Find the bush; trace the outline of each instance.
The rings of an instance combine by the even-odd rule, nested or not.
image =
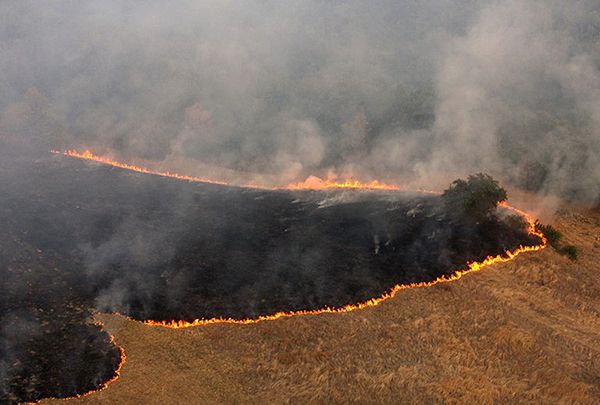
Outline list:
[[[536,228],[542,232],[547,239],[549,244],[553,247],[558,250],[560,249],[560,241],[562,237],[562,233],[551,225],[546,225],[542,224],[538,221],[536,221]]]
[[[566,245],[559,249],[558,252],[563,255],[567,256],[570,260],[575,261],[576,261],[578,256],[578,252],[576,247],[572,245]]]
[[[458,179],[453,182],[448,189],[443,192],[442,196],[447,208],[451,213],[478,221],[483,221],[493,216],[495,210],[499,202],[505,201],[507,198],[506,190],[500,187],[497,181],[487,174],[479,173],[474,175],[470,175],[466,181],[462,179]]]
[[[575,261],[577,260],[578,254],[577,248],[573,245],[568,245],[562,246],[561,242],[562,234],[559,230],[550,225],[545,225],[540,223],[536,220],[536,228],[542,232],[547,239],[549,244],[560,254],[568,257],[570,260]]]

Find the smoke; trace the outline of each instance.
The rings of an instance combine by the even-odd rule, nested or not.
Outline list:
[[[579,1],[567,4],[559,1],[502,1],[483,9],[478,20],[466,35],[452,39],[436,77],[437,97],[434,152],[426,167],[444,171],[460,167],[468,171],[482,169],[514,174],[528,161],[537,162],[547,168],[549,175],[545,185],[547,189],[571,192],[586,200],[597,198],[600,191],[600,69],[600,23],[597,3]]]
[[[485,171],[531,189],[594,201],[599,193],[600,171],[600,19],[597,1],[515,1],[430,0],[417,2],[373,1],[234,2],[230,1],[179,2],[174,5],[156,1],[139,3],[74,1],[63,0],[42,5],[33,1],[8,1],[0,3],[0,131],[4,134],[25,134],[47,146],[86,146],[177,166],[179,162],[196,162],[210,172],[227,171],[280,184],[302,180],[310,175],[372,178],[436,187],[470,171]]]
[[[221,197],[209,187],[183,191],[173,184],[108,179],[103,169],[77,172],[73,177],[91,179],[79,185],[70,177],[44,172],[46,163],[26,156],[27,164],[12,165],[23,150],[46,155],[49,149],[86,148],[135,161],[153,161],[160,169],[245,184],[283,185],[315,176],[328,179],[352,177],[425,188],[440,188],[469,172],[484,171],[528,190],[597,203],[600,195],[600,5],[597,0],[420,0],[242,1],[218,0],[168,2],[155,0],[140,2],[73,0],[0,0],[0,144],[1,216],[15,221],[4,234],[20,232],[45,250],[57,245],[76,246],[82,269],[55,271],[77,279],[77,294],[90,294],[96,309],[151,312],[158,296],[168,310],[195,294],[183,295],[194,279],[200,287],[243,285],[251,274],[232,280],[225,273],[209,274],[207,268],[247,268],[247,251],[264,278],[235,297],[255,315],[262,311],[257,287],[275,280],[277,266],[288,266],[296,272],[282,273],[281,279],[306,276],[320,297],[333,290],[320,280],[323,268],[344,264],[329,254],[338,248],[325,235],[348,237],[333,213],[322,223],[337,225],[314,234],[298,230],[293,238],[285,225],[304,217],[292,207],[299,202],[270,193],[268,199],[251,191],[223,191]],[[25,338],[43,336],[33,317],[10,311],[0,318],[0,381],[5,380]],[[21,294],[21,290],[38,291],[57,275],[45,263],[31,273],[40,279],[35,286],[5,277],[0,287],[40,301],[36,308],[47,308],[52,296],[69,303],[67,281],[44,294]],[[449,235],[438,235],[425,226],[422,236],[430,242],[410,244],[408,263],[431,258],[430,243],[439,243],[439,262],[450,263]],[[366,238],[369,252],[382,257],[392,237],[379,222],[358,235]],[[348,202],[349,195],[335,194],[321,201],[317,215],[325,215],[330,207]],[[356,275],[344,274],[358,289],[371,274],[358,266]],[[16,245],[1,252],[0,261],[24,249]],[[188,250],[196,252],[188,264],[176,262]],[[281,229],[281,234],[268,239],[267,231]],[[76,313],[72,318],[80,322],[88,315]],[[401,215],[420,216],[419,211],[407,211]],[[255,248],[252,235],[263,238]],[[21,260],[26,264],[39,250]],[[309,249],[299,249],[304,239]],[[0,384],[0,395],[8,389]]]

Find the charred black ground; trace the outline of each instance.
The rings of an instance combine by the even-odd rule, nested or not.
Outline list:
[[[477,224],[448,214],[439,197],[404,193],[312,192],[265,191],[187,182],[136,173],[58,156],[43,156],[34,160],[2,159],[0,215],[3,224],[1,253],[2,274],[1,325],[3,344],[2,376],[10,383],[3,385],[0,399],[31,400],[47,396],[65,396],[90,390],[111,377],[118,362],[119,352],[96,326],[87,324],[90,309],[117,311],[141,320],[186,320],[215,317],[250,318],[282,311],[305,310],[356,303],[380,295],[396,284],[430,280],[463,267],[465,263],[516,248],[520,244],[537,244],[525,231],[494,218]]]
[[[0,403],[30,402],[49,397],[68,397],[94,390],[113,377],[121,360],[119,348],[112,343],[108,334],[102,331],[99,325],[90,324],[91,304],[78,294],[74,266],[51,251],[43,251],[26,241],[27,232],[12,215],[15,207],[8,204],[6,189],[2,188],[0,244]]]

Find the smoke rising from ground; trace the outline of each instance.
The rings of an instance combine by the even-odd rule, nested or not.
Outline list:
[[[39,231],[44,251],[61,237],[72,237],[60,220],[51,228],[40,210],[29,215],[19,196],[31,192],[39,207],[53,210],[44,187],[58,180],[58,194],[64,196],[73,175],[67,162],[64,177],[46,180],[44,168],[29,172],[10,168],[10,159],[19,154],[1,149],[4,144],[17,144],[46,155],[49,149],[89,147],[98,153],[111,152],[126,158],[162,162],[162,167],[193,175],[250,183],[282,185],[303,180],[309,176],[370,179],[438,189],[469,172],[481,171],[532,190],[597,202],[600,190],[600,7],[597,1],[517,0],[327,1],[149,1],[139,2],[71,0],[52,1],[7,0],[0,2],[0,176],[12,193],[0,192],[13,205],[3,204],[4,218],[18,218],[9,230]],[[189,280],[184,273],[160,272],[157,282],[129,269],[163,268],[176,257],[179,241],[143,217],[148,211],[160,219],[170,215],[187,225],[186,208],[201,206],[187,193],[165,191],[161,188],[125,190],[138,197],[121,217],[103,216],[81,231],[106,235],[106,239],[77,243],[83,270],[47,272],[52,268],[40,259],[39,272],[23,272],[23,280],[6,278],[0,287],[22,298],[21,289],[48,290],[34,307],[49,308],[53,296],[62,305],[66,289],[55,282],[50,290],[45,284],[64,272],[78,279],[78,290],[94,287],[85,280],[108,278],[99,291],[91,291],[97,310],[127,309],[135,295],[143,311],[152,306],[155,293],[165,291],[164,303],[180,302]],[[37,318],[10,309],[0,330],[0,389],[15,358],[21,355],[22,336],[38,337]],[[256,217],[231,227],[237,231],[205,235],[208,242],[238,242],[255,231]],[[300,256],[300,269],[311,269],[331,248],[320,245]],[[115,191],[109,176],[87,183],[101,197]],[[275,248],[267,255],[264,269],[290,257],[295,251]],[[365,234],[377,255],[386,248],[385,233]],[[61,211],[65,221],[74,220],[70,198],[57,198],[66,208]],[[3,260],[24,248],[4,241]],[[225,254],[223,260],[242,266],[246,257]],[[92,219],[100,197],[85,206],[93,212],[80,218]],[[182,233],[204,238],[202,226]],[[30,266],[33,248],[18,269]],[[265,204],[255,203],[257,213],[265,214]],[[38,287],[29,287],[30,277],[38,277]],[[88,318],[85,311],[72,316],[78,320]],[[228,212],[218,205],[214,213]],[[77,189],[78,196],[91,194]],[[107,231],[111,220],[118,223]]]
[[[9,1],[0,3],[0,129],[3,134],[20,134],[46,146],[86,146],[117,151],[127,156],[163,161],[168,165],[187,160],[227,170],[265,176],[280,184],[305,179],[308,175],[373,178],[436,186],[471,171],[486,171],[529,188],[593,201],[598,199],[600,176],[600,7],[596,1],[454,1],[430,0],[417,2],[376,1],[294,2],[257,1],[151,2],[119,2],[61,1],[44,4],[32,1]]]

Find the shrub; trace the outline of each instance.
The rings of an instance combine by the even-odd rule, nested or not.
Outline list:
[[[560,241],[562,237],[562,233],[551,225],[546,225],[542,224],[538,221],[536,221],[536,228],[542,232],[547,239],[549,244],[556,249],[560,249]]]
[[[568,245],[562,246],[561,242],[562,234],[559,230],[550,225],[545,225],[540,223],[536,220],[536,228],[542,232],[547,239],[549,244],[560,254],[568,257],[570,260],[575,261],[577,260],[578,254],[577,248],[573,245]]]
[[[578,252],[576,247],[572,245],[566,245],[559,249],[558,252],[563,255],[567,256],[570,260],[575,261],[576,261],[578,256]]]

